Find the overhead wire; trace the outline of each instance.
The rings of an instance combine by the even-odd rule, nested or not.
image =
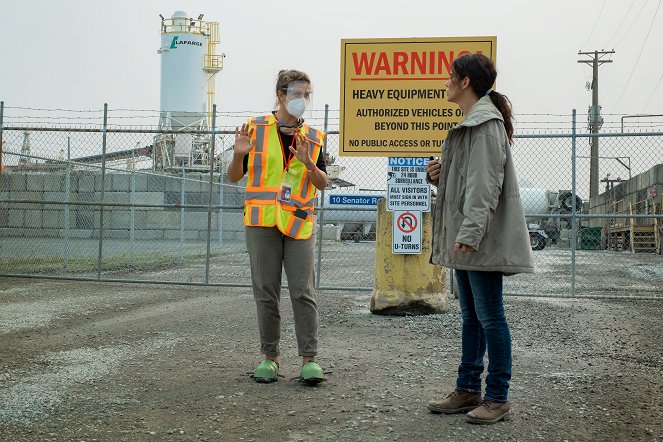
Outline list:
[[[598,15],[597,16],[596,20],[591,32],[590,33],[585,42],[581,47],[581,48],[586,47],[587,43],[589,42],[595,31],[598,24],[600,18],[602,14],[607,0],[604,0],[600,11]]]
[[[647,101],[642,110],[643,113],[647,107],[654,96],[663,79],[663,72],[662,72],[654,89],[649,95],[649,97]]]
[[[604,47],[606,49],[610,47],[610,44],[616,36],[619,31],[625,22],[626,19],[630,13],[636,1],[637,0],[633,0],[627,12],[622,19],[621,23],[619,25],[616,29],[615,32]]]
[[[629,33],[635,23],[637,22],[640,15],[644,9],[647,4],[649,0],[645,0],[634,20],[626,31],[622,36],[622,37],[614,46],[614,47],[618,47],[624,39]]]
[[[636,69],[651,31],[661,4],[661,0],[659,0],[658,5],[654,14],[649,28],[642,45],[636,61],[633,66],[633,68],[630,74],[619,98],[613,108],[617,108],[627,89],[633,75]]]

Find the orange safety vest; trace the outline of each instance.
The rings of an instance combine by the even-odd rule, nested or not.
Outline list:
[[[248,226],[277,227],[284,234],[296,239],[308,239],[312,235],[314,224],[313,216],[316,188],[311,182],[305,165],[294,156],[289,164],[289,170],[296,178],[296,184],[291,187],[290,202],[279,201],[282,181],[285,175],[283,152],[278,132],[277,122],[274,115],[250,118],[249,123],[253,129],[251,142],[256,144],[248,156],[248,176],[246,190],[244,213],[244,224]],[[311,128],[305,123],[300,129],[308,144],[309,154],[313,162],[317,162],[325,136],[324,132]]]

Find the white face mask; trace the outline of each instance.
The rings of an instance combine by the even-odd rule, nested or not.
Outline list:
[[[299,99],[288,100],[286,104],[286,108],[289,114],[296,118],[301,119],[306,109],[307,104],[305,98],[297,98]]]

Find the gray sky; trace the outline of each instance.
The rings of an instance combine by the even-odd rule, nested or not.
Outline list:
[[[264,0],[225,2],[221,1],[125,0],[103,1],[91,0],[35,0],[4,1],[0,15],[3,55],[0,65],[0,98],[8,106],[43,108],[100,109],[106,101],[112,109],[159,109],[159,12],[169,18],[174,10],[183,9],[193,17],[203,12],[206,19],[220,22],[220,52],[226,53],[225,68],[217,77],[217,103],[220,111],[264,111],[272,108],[275,73],[285,67],[302,69],[311,75],[314,85],[313,108],[321,109],[328,103],[331,109],[339,108],[340,38],[477,36],[497,35],[498,90],[509,95],[522,122],[541,120],[524,114],[569,115],[573,107],[585,115],[592,96],[584,84],[591,79],[591,67],[577,63],[579,50],[614,49],[613,62],[600,67],[600,97],[607,124],[620,119],[608,114],[663,113],[663,58],[659,42],[663,41],[663,10],[658,11],[661,0],[506,1],[478,0],[467,2],[432,0],[413,0],[406,2],[367,0],[308,1],[296,8],[284,7],[284,3]]]
[[[521,133],[545,129],[551,132],[570,132],[570,111],[578,109],[578,131],[585,131],[591,92],[584,87],[591,78],[591,66],[578,63],[578,51],[614,49],[613,62],[600,66],[600,98],[605,119],[604,131],[619,131],[621,114],[663,114],[663,11],[660,0],[453,1],[435,0],[363,0],[307,1],[293,8],[271,0],[236,1],[188,0],[58,0],[3,0],[0,18],[2,57],[0,64],[0,99],[9,107],[57,109],[100,110],[106,101],[111,109],[142,109],[142,119],[122,121],[141,126],[158,124],[160,78],[160,22],[159,13],[169,18],[175,10],[183,9],[193,18],[204,12],[206,20],[221,22],[219,52],[226,53],[225,67],[216,80],[220,129],[234,127],[240,120],[227,114],[240,111],[243,117],[271,110],[275,100],[274,87],[277,72],[285,67],[305,70],[312,78],[314,91],[311,109],[320,110],[328,103],[332,111],[329,129],[337,129],[340,89],[340,41],[344,38],[379,38],[497,36],[497,90],[509,96],[514,104],[517,130]],[[519,171],[524,178],[552,189],[569,182],[567,153],[558,154],[559,164],[531,161],[532,156],[556,146],[528,141]],[[663,131],[663,117],[627,121],[626,131]],[[646,160],[638,173],[661,160],[660,148],[652,142],[646,149],[630,154]],[[601,177],[608,173],[625,175],[622,166],[606,160],[601,167]],[[606,155],[622,155],[623,149],[615,140],[602,148]],[[32,110],[6,109],[6,125],[14,117],[34,113]],[[321,127],[320,112],[305,117],[316,126]],[[19,149],[20,137],[10,141],[10,147]],[[55,120],[22,120],[46,125]],[[549,173],[556,166],[565,176]],[[55,111],[38,115],[59,115],[63,112]]]

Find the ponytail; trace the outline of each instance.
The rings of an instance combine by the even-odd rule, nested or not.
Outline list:
[[[513,145],[513,134],[514,130],[513,125],[513,121],[512,104],[507,96],[495,91],[493,91],[488,94],[492,102],[502,115],[507,136],[509,144]]]

